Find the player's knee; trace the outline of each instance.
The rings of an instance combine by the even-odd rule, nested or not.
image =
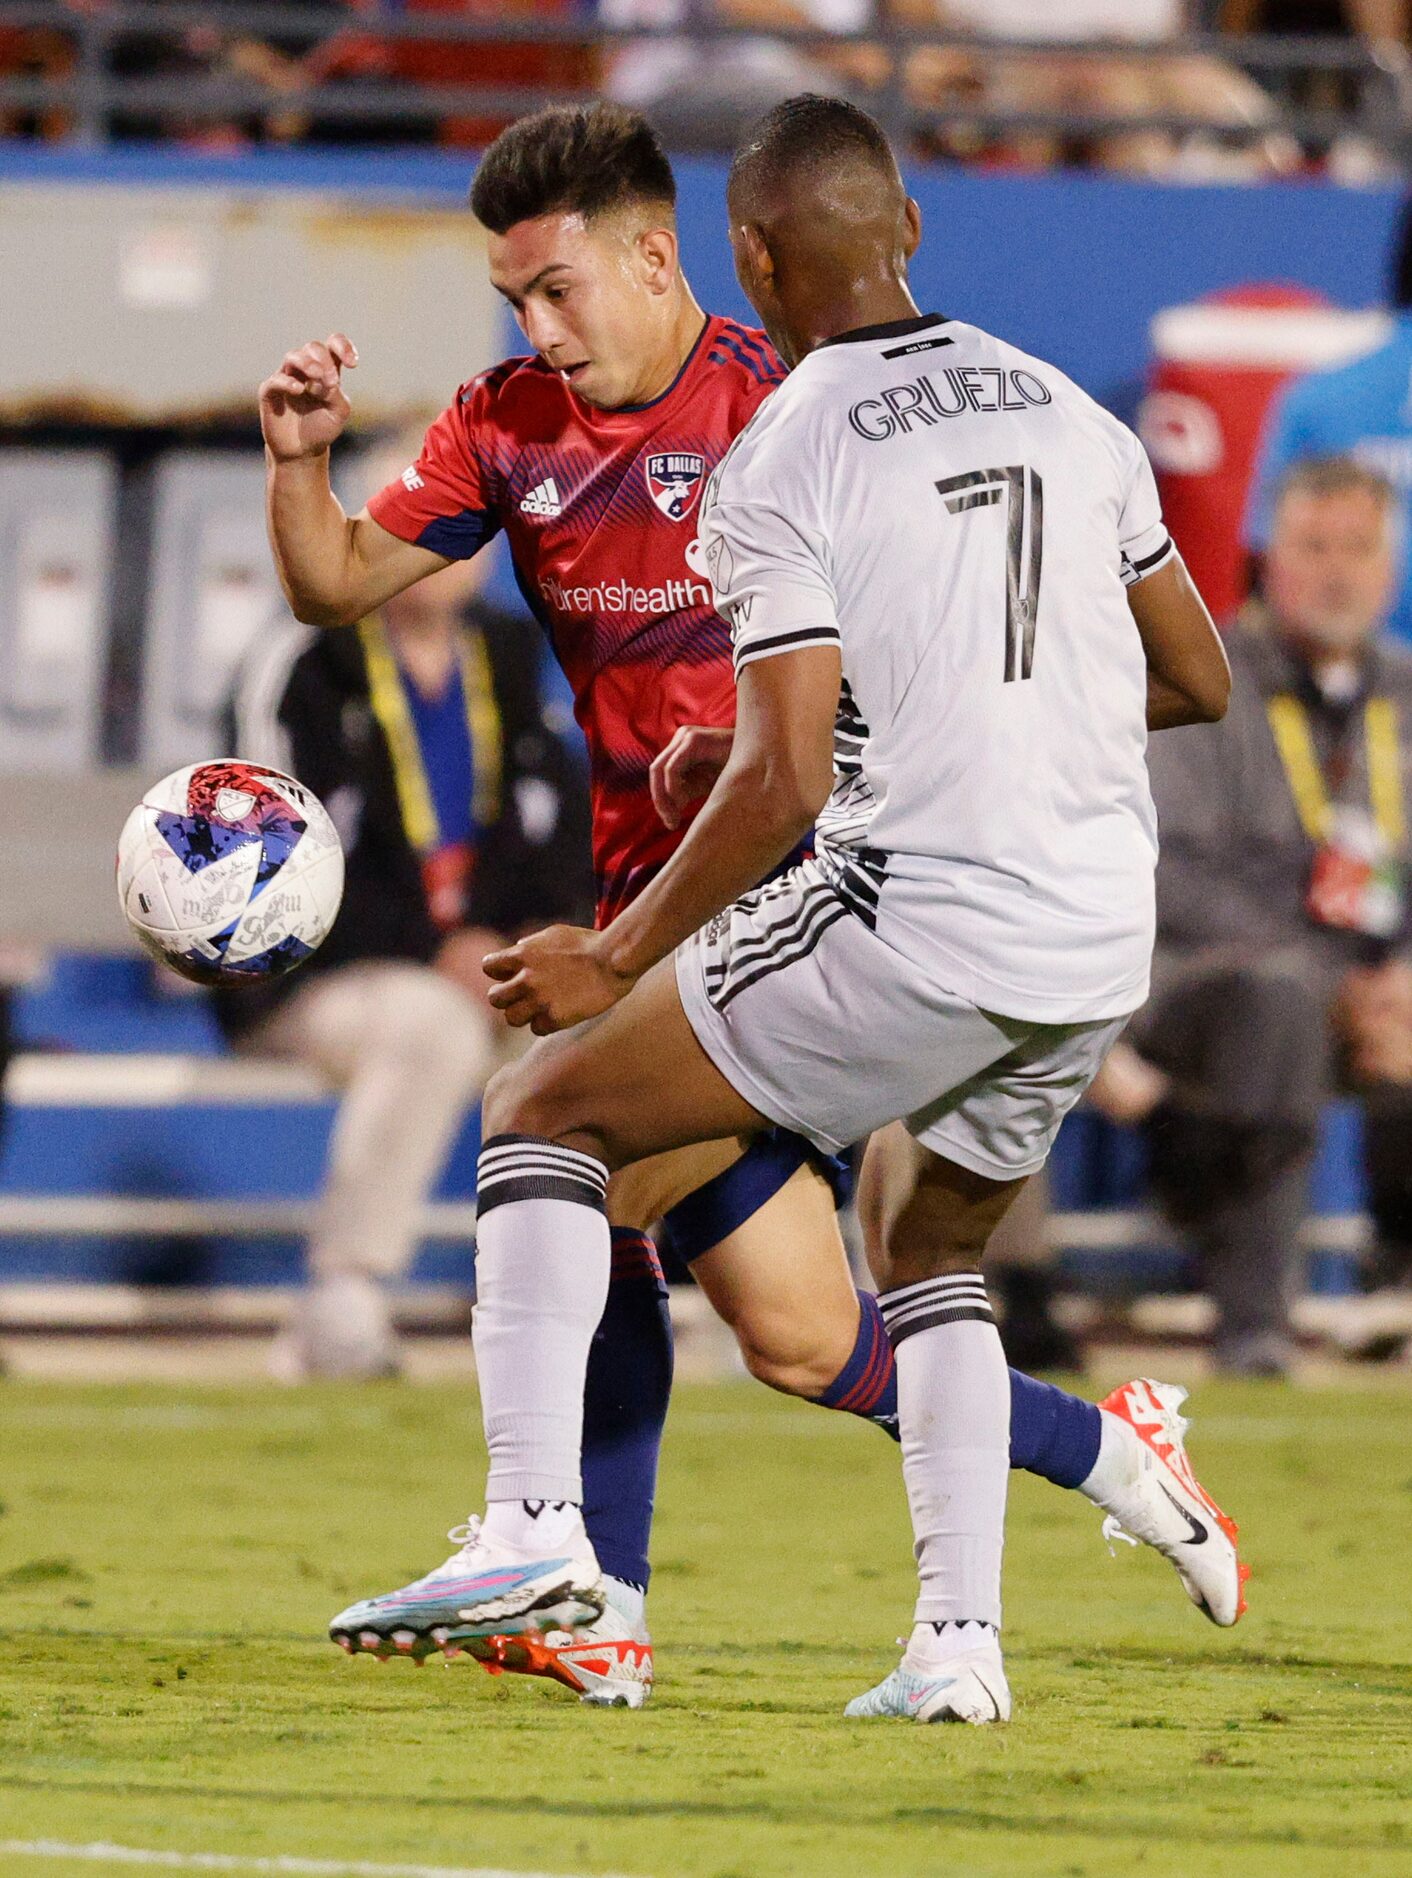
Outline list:
[[[554,1137],[554,1128],[545,1124],[554,1104],[528,1061],[524,1059],[501,1067],[492,1076],[485,1089],[482,1102],[482,1139],[510,1133]]]
[[[834,1382],[852,1354],[857,1335],[857,1309],[847,1315],[832,1313],[825,1317],[801,1317],[793,1313],[759,1318],[738,1317],[732,1325],[744,1363],[753,1378],[780,1392],[808,1398],[817,1397]]]
[[[482,1139],[511,1132],[553,1141],[582,1136],[587,1132],[583,1104],[577,1098],[570,1078],[562,1073],[552,1053],[533,1053],[496,1071],[486,1087],[482,1104]]]
[[[870,1268],[880,1291],[930,1278],[961,1275],[979,1272],[989,1230],[950,1223],[944,1233],[925,1223],[903,1220],[893,1222],[877,1241],[870,1243],[868,1250]]]
[[[737,1332],[742,1361],[752,1377],[778,1392],[811,1399],[823,1393],[836,1378],[847,1359],[847,1352],[841,1357],[819,1346],[769,1340],[759,1341]]]

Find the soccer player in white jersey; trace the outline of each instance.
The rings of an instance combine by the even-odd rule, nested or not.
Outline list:
[[[737,272],[793,375],[753,419],[716,474],[702,544],[736,647],[739,719],[728,764],[678,852],[639,898],[599,933],[553,927],[489,959],[495,1004],[538,1034],[572,1030],[503,1073],[488,1092],[479,1180],[477,1359],[491,1464],[485,1521],[457,1566],[458,1621],[500,1632],[523,1616],[572,1626],[602,1607],[603,1584],[580,1518],[582,1380],[610,1266],[603,1193],[611,1170],[685,1143],[785,1125],[834,1148],[892,1124],[869,1199],[870,1239],[898,1369],[903,1458],[922,1582],[904,1663],[848,1712],[984,1722],[1010,1714],[998,1637],[1009,1406],[1005,1363],[978,1268],[985,1242],[1148,987],[1156,833],[1143,756],[1147,730],[1221,717],[1230,683],[1219,639],[1163,528],[1151,474],[1137,440],[1057,371],[970,326],[918,313],[905,284],[920,225],[881,130],[855,106],[808,97],[771,112],[734,164],[729,199]],[[1174,1507],[1200,1547],[1219,1516],[1194,1486]],[[818,820],[818,858],[750,892]]]

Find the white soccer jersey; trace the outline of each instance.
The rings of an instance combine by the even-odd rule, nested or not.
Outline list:
[[[1130,1013],[1146,999],[1152,942],[1156,821],[1145,768],[1147,663],[1124,589],[1172,556],[1150,467],[1138,439],[1055,368],[961,322],[929,316],[846,335],[811,353],[756,415],[716,473],[702,510],[701,541],[723,615],[731,622],[737,666],[809,645],[838,643],[845,675],[835,737],[835,789],[818,826],[819,860],[855,915],[944,989],[1003,1016],[1067,1024]]]

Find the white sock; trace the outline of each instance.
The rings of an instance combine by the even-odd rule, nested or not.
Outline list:
[[[1006,1361],[981,1277],[970,1274],[929,1279],[880,1294],[879,1302],[896,1358],[903,1467],[912,1519],[921,1588],[915,1614],[917,1623],[975,1621],[999,1627],[1001,1611],[1000,1585],[1009,1461],[1010,1384]]]
[[[574,1554],[587,1550],[580,1507],[572,1501],[519,1500],[489,1501],[482,1525],[482,1537],[521,1550],[542,1555],[563,1550]]]
[[[1099,1453],[1092,1471],[1080,1485],[1079,1491],[1104,1510],[1111,1511],[1113,1498],[1131,1487],[1140,1475],[1144,1451],[1142,1441],[1127,1421],[1107,1410],[1100,1410],[1101,1432]]]
[[[952,1662],[959,1655],[994,1641],[997,1632],[993,1625],[976,1621],[967,1622],[921,1623],[914,1625],[903,1659],[903,1668],[918,1674],[926,1674]]]
[[[595,1157],[536,1138],[504,1135],[484,1143],[479,1160],[474,1343],[486,1441],[490,1457],[487,1502],[567,1502],[577,1511],[582,1501],[581,1464],[583,1397],[589,1346],[606,1304],[611,1260],[610,1232],[604,1209],[607,1170]],[[515,1520],[510,1510],[491,1518]]]
[[[609,1603],[634,1629],[641,1629],[645,1623],[645,1591],[642,1586],[604,1574],[604,1582]]]

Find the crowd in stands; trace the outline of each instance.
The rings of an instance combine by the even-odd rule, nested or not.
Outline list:
[[[207,25],[131,28],[113,20],[97,61],[110,78],[159,83],[111,96],[102,127],[114,139],[168,138],[207,149],[288,143],[477,146],[539,98],[603,94],[648,111],[677,148],[730,148],[748,118],[801,88],[848,94],[909,125],[917,154],[1029,169],[1076,161],[1133,174],[1260,179],[1321,167],[1358,177],[1378,173],[1391,159],[1358,128],[1367,85],[1377,79],[1395,100],[1409,56],[1409,0],[1064,0],[720,0],[466,0],[273,0],[270,31],[222,24],[223,0],[211,0]],[[46,24],[0,25],[0,78],[73,79],[83,38],[120,0],[57,0]],[[1245,68],[1240,41],[1253,34],[1305,37],[1313,33],[1365,46],[1366,67]],[[62,87],[35,103],[31,95],[0,109],[0,133],[51,140],[75,134],[77,105]],[[1290,134],[1287,106],[1347,114],[1347,133],[1315,139]],[[496,42],[439,38],[416,14],[515,33]],[[1190,49],[1190,33],[1224,35],[1229,50]],[[889,45],[887,33],[949,37],[950,43]],[[547,42],[533,36],[538,21],[557,33]]]

